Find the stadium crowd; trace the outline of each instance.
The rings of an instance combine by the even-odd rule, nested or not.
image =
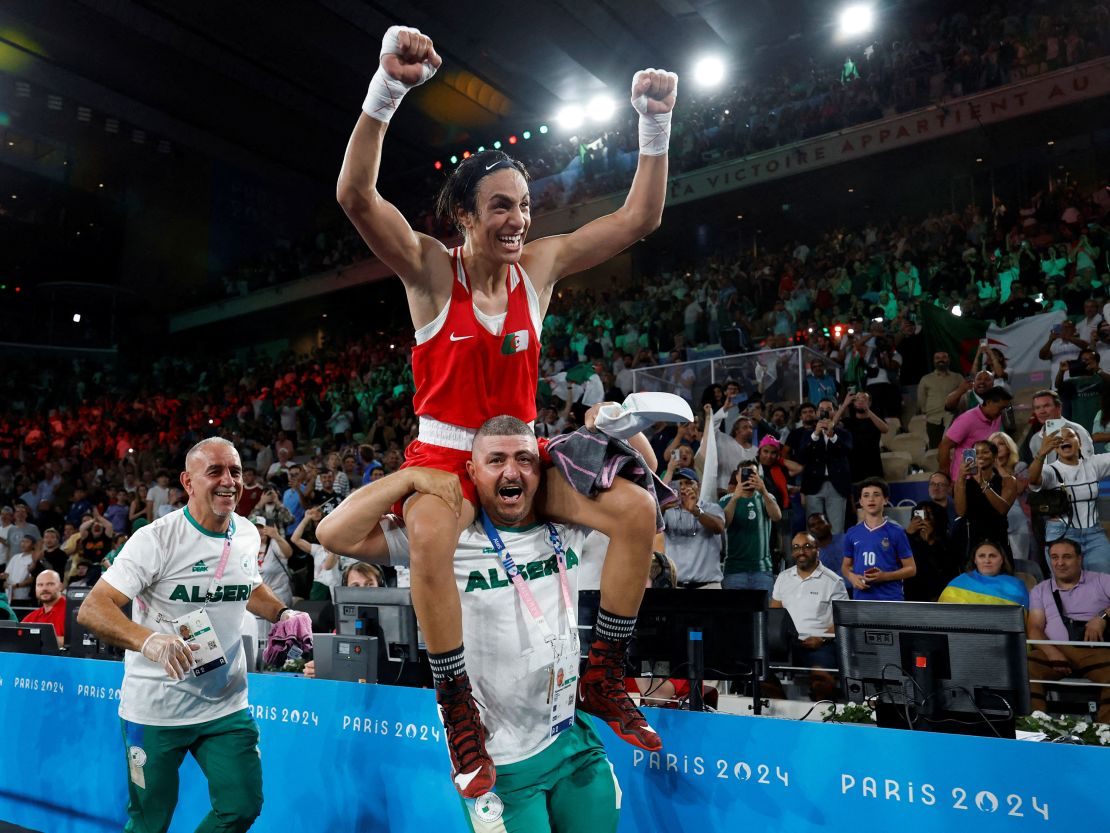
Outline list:
[[[586,407],[648,387],[678,391],[696,407],[694,424],[660,429],[651,437],[664,481],[676,485],[681,505],[668,510],[663,575],[677,586],[766,588],[795,621],[798,662],[828,667],[833,598],[1016,602],[1028,608],[1031,638],[1102,642],[1110,600],[1110,545],[1103,527],[1097,483],[1110,474],[1110,366],[1100,365],[1110,346],[1110,242],[1105,224],[1110,201],[1107,183],[1064,181],[1027,199],[894,221],[871,217],[763,251],[733,250],[628,279],[632,285],[582,286],[557,292],[544,325],[536,433],[550,437],[580,426]],[[93,584],[136,529],[185,504],[176,478],[186,448],[216,434],[236,444],[247,488],[238,510],[261,528],[263,576],[284,601],[325,597],[342,563],[316,543],[313,526],[355,487],[398,469],[417,430],[412,407],[411,332],[404,328],[347,338],[337,331],[321,350],[211,362],[198,355],[158,356],[141,376],[118,374],[87,361],[38,365],[0,380],[0,611],[64,622],[64,588]],[[688,169],[1107,54],[1108,20],[1100,10],[1028,2],[1012,13],[955,14],[911,38],[879,45],[852,71],[788,70],[776,82],[694,102],[675,124],[675,170]],[[1000,326],[1055,313],[1038,334],[1043,383],[1011,377],[1008,356],[984,339],[976,351],[938,342],[924,327],[930,309]],[[350,263],[366,255],[358,239],[345,232],[288,245],[224,280],[229,295]],[[536,182],[574,162],[582,166],[581,188],[536,200],[540,209],[624,187],[606,162],[622,149],[619,129],[562,157],[553,139],[530,163]],[[710,385],[691,368],[690,359],[805,346],[777,354],[777,374],[764,363]],[[1106,670],[1076,649],[1047,645],[1030,660],[1040,679],[1070,673],[1109,683]],[[889,507],[892,487],[925,481],[928,493],[912,507]],[[881,565],[862,559],[880,528],[889,557]],[[800,588],[811,580],[819,584],[820,611]],[[716,448],[717,470],[705,468],[709,436]],[[1110,695],[1103,697],[1100,720],[1110,718]]]
[[[923,13],[885,23],[881,37],[866,47],[849,45],[847,60],[784,59],[741,84],[706,93],[689,86],[683,90],[683,105],[675,119],[670,160],[672,174],[685,172],[1018,81],[1110,54],[1110,17],[1104,7],[1074,0],[1050,4],[1036,0],[1012,0],[1004,4],[974,3],[950,14]],[[584,126],[570,138],[553,129],[507,148],[529,168],[536,212],[579,203],[628,188],[635,167],[636,131],[633,112],[620,112],[621,123],[592,128]],[[364,260],[368,252],[348,224],[337,220],[300,240],[286,240],[222,277],[225,293],[236,295]],[[396,202],[417,229],[444,237],[453,232],[427,209],[440,182],[440,173],[428,171],[421,185],[412,185],[417,172],[410,171]]]
[[[1095,493],[1079,494],[1080,485],[1103,478],[1103,459],[1110,386],[1099,362],[1110,345],[1105,267],[1107,190],[1072,185],[1036,195],[1031,202],[884,224],[875,220],[760,253],[731,253],[658,275],[642,275],[635,296],[616,287],[560,292],[545,323],[537,434],[549,436],[575,428],[587,406],[633,392],[635,371],[648,367],[708,411],[690,426],[662,430],[651,438],[665,477],[685,498],[668,516],[666,550],[679,586],[753,586],[773,590],[775,602],[793,606],[788,584],[818,576],[828,594],[931,600],[956,593],[973,573],[976,593],[1029,605],[1052,599],[1037,581],[1070,553],[1044,555],[1038,541],[1073,540],[1086,577],[1110,573],[1110,552]],[[93,583],[134,530],[184,503],[175,475],[185,448],[205,436],[224,435],[241,451],[247,488],[240,510],[263,528],[267,580],[291,602],[339,581],[334,559],[314,542],[313,525],[351,489],[398,468],[417,428],[411,407],[410,335],[398,332],[343,340],[307,356],[282,355],[219,363],[188,356],[159,357],[141,379],[83,367],[43,367],[36,378],[7,377],[7,408],[0,421],[0,542],[9,602],[24,611],[38,600],[46,617],[64,587]],[[1004,323],[1044,312],[1064,313],[1064,323],[1041,334],[1054,385],[1015,393],[1003,352],[981,346],[972,358],[928,347],[920,321],[929,304]],[[699,389],[683,361],[693,348],[711,349],[730,330],[739,348],[805,346],[805,398],[757,378],[736,378]],[[868,568],[845,559],[854,530],[883,523],[888,484],[909,478],[928,479],[928,496],[901,518],[899,558],[868,578]],[[1093,608],[1062,617],[1049,605],[1035,635],[1064,639],[1065,620],[1096,621]],[[1030,497],[1063,483],[1072,503],[1040,517]],[[719,452],[717,472],[705,472],[702,442],[711,422]],[[827,663],[823,636],[800,632],[799,651]],[[1047,645],[1043,660],[1081,673],[1085,659],[1055,656]],[[861,484],[870,484],[872,515],[862,517]],[[998,554],[999,565],[978,566],[983,548]],[[908,462],[889,450],[911,446],[918,443]],[[1067,420],[1061,433],[1046,430],[1054,419]],[[1001,579],[1017,572],[1020,588]]]

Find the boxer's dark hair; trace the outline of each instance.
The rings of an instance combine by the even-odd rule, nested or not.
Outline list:
[[[435,201],[435,211],[438,216],[449,221],[462,231],[463,229],[459,221],[459,212],[477,214],[477,193],[480,181],[486,176],[506,168],[516,169],[528,183],[530,178],[527,169],[523,163],[498,150],[488,150],[474,154],[460,163],[454,170],[440,188]]]

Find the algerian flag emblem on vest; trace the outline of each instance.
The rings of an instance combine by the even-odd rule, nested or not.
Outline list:
[[[524,329],[505,335],[502,343],[501,350],[502,354],[508,355],[525,351],[529,346],[529,333],[527,329]]]

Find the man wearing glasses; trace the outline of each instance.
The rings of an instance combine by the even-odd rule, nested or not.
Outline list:
[[[810,693],[813,700],[832,699],[838,686],[830,673],[816,669],[837,667],[836,653],[832,641],[834,630],[832,601],[849,599],[842,578],[819,561],[817,540],[808,532],[799,532],[792,538],[791,553],[796,565],[782,572],[776,578],[770,604],[771,608],[785,608],[798,632],[798,640],[792,647],[792,665],[813,668],[810,679]]]

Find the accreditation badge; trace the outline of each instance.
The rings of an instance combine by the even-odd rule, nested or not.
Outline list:
[[[578,642],[576,635],[572,637],[563,636],[555,641],[555,660],[551,667],[548,702],[549,712],[549,737],[553,737],[573,726],[576,712],[576,700],[580,659],[578,655]]]
[[[227,664],[227,660],[215,630],[206,611],[201,607],[171,621],[175,634],[185,641],[188,646],[199,646],[192,654],[194,665],[190,670],[193,677],[198,677]]]

